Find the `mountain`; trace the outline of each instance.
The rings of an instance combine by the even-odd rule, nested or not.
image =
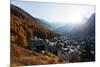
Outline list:
[[[59,58],[58,57],[50,53],[45,54],[47,55],[42,55],[36,52],[34,54],[32,51],[29,47],[30,42],[31,38],[35,38],[35,36],[36,36],[43,39],[46,38],[50,39],[51,38],[55,36],[56,35],[58,34],[45,27],[47,25],[49,25],[44,23],[43,24],[43,21],[43,20],[38,19],[38,20],[39,22],[38,21],[37,23],[37,18],[33,17],[22,9],[16,6],[11,4],[11,10],[10,8],[11,13],[10,18],[11,18],[10,23],[10,40],[11,44],[10,42],[11,48],[11,64],[20,65],[31,65],[42,64],[59,63],[58,59],[59,61]],[[46,25],[44,26],[42,25],[44,24]],[[42,24],[40,23],[38,23],[41,22],[42,22],[42,23]]]
[[[51,30],[53,29],[51,25],[46,21],[42,19],[38,18],[36,18],[36,22],[40,24],[46,28],[47,28]]]
[[[67,24],[65,25],[64,25],[54,30],[57,32],[60,33],[68,33],[72,32],[72,31],[74,27],[71,25]]]
[[[83,29],[79,29],[76,33],[78,33],[82,35],[93,36],[94,38],[95,34],[95,13],[93,13],[86,22],[85,27],[84,25]]]
[[[17,7],[13,5],[11,5],[11,37],[16,39],[21,39],[19,40],[23,46],[23,44],[26,46],[28,46],[27,43],[28,45],[27,40],[31,37],[32,37],[36,36],[42,38],[49,38],[51,34],[53,35],[57,34],[55,32],[51,31],[51,30],[46,28],[46,27],[43,26],[43,24],[45,24],[45,26],[49,24],[44,23],[42,19],[42,21],[39,20],[41,19],[37,19],[33,17],[20,8]],[[43,23],[41,25],[40,21],[41,22]]]
[[[87,27],[88,31],[88,34],[92,36],[95,36],[95,14],[96,13],[92,14],[90,18],[89,18],[87,23],[88,23]]]

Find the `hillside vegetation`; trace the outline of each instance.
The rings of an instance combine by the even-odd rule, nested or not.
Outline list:
[[[10,34],[11,38],[11,64],[18,65],[16,66],[23,65],[29,65],[44,64],[49,64],[60,63],[59,58],[53,54],[48,52],[49,53],[43,54],[35,52],[34,52],[30,49],[29,44],[30,39],[35,37],[36,36],[42,38],[51,38],[56,35],[58,35],[54,32],[53,32],[50,30],[41,25],[42,24],[37,23],[36,19],[35,18],[31,16],[23,10],[22,9],[17,7],[13,5],[11,5],[11,27],[10,25],[11,31],[11,36]]]

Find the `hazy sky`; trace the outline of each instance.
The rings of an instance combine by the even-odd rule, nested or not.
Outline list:
[[[12,1],[11,3],[17,6],[18,6],[30,14],[34,17],[41,18],[45,20],[50,22],[51,23],[57,22],[58,23],[63,24],[68,22],[72,22],[72,23],[76,22],[80,22],[85,18],[83,17],[88,18],[94,13],[95,13],[95,6],[91,6],[81,5],[82,6],[78,5],[74,5],[64,4],[48,3],[34,2],[30,2],[26,1],[28,2],[16,1]]]

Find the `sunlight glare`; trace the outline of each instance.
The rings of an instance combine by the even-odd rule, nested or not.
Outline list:
[[[75,13],[71,15],[69,19],[70,19],[70,23],[73,24],[81,24],[83,20],[83,16],[82,13]]]

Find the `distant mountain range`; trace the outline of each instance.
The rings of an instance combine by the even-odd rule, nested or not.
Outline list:
[[[65,33],[75,35],[89,35],[94,36],[95,34],[95,13],[91,15],[89,19],[86,19],[88,20],[84,23],[86,24],[80,27],[76,26],[78,27],[74,27],[71,25],[67,24],[63,26],[56,29],[55,30],[56,32],[61,33]]]

